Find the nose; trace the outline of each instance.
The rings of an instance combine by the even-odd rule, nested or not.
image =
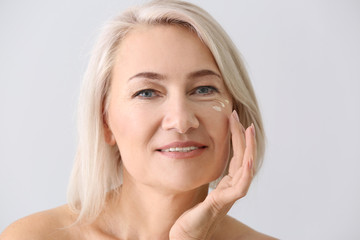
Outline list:
[[[166,106],[164,110],[164,116],[162,122],[162,128],[165,130],[174,130],[182,134],[187,133],[191,129],[195,129],[199,127],[199,122],[196,116],[194,107],[188,101],[185,97],[177,97],[172,99],[168,99]]]

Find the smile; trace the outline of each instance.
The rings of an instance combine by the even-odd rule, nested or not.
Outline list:
[[[194,150],[199,149],[199,147],[191,146],[189,147],[175,147],[166,149],[162,149],[161,152],[189,152]]]
[[[185,159],[197,157],[201,155],[205,150],[205,149],[209,147],[205,145],[204,144],[192,141],[178,142],[173,142],[169,144],[163,146],[155,150],[164,156],[169,158],[178,159]]]

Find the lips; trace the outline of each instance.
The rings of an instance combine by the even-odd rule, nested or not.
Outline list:
[[[193,146],[189,146],[191,147],[186,147],[180,148],[182,147],[169,148],[160,150],[160,151],[165,152],[189,152],[200,148]]]
[[[206,145],[200,143],[189,141],[187,142],[174,142],[170,144],[161,147],[157,149],[156,150],[164,156],[169,158],[178,159],[184,159],[193,158],[201,155],[207,147]]]
[[[167,145],[165,145],[155,150],[165,152],[187,152],[192,151],[197,149],[206,148],[207,146],[203,144],[191,141],[186,141],[188,142],[174,142]]]

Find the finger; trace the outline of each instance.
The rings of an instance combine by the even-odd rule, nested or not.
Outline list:
[[[245,196],[247,193],[252,181],[253,177],[253,170],[254,166],[252,156],[251,158],[243,168],[243,172],[238,180],[235,184],[235,189],[237,190],[233,191],[236,193],[235,199],[239,199]]]
[[[218,189],[222,191],[221,194],[218,194],[218,203],[222,203],[224,205],[231,204],[235,202],[237,200],[245,196],[247,193],[252,181],[253,175],[253,162],[254,161],[250,160],[247,165],[242,166],[236,173],[234,177],[230,180],[232,182],[226,188],[226,186],[222,189]],[[225,178],[227,177],[229,176],[225,176]],[[216,188],[215,191],[217,190]]]
[[[247,128],[245,133],[246,141],[246,147],[244,153],[243,161],[243,165],[244,167],[249,164],[250,160],[252,160],[252,169],[254,169],[254,167],[253,167],[256,160],[256,155],[257,157],[256,151],[257,151],[255,135],[255,129],[253,124],[251,124],[251,126]]]
[[[246,168],[246,166],[250,164],[250,160],[252,160],[251,164],[252,166],[252,175],[254,172],[254,165],[256,157],[256,145],[255,134],[253,124],[251,126],[246,129],[245,133],[246,141],[246,145],[244,153],[243,160],[241,168],[241,172],[240,170],[239,173],[234,174],[233,179],[233,184],[234,184],[239,181],[242,176],[243,172]]]
[[[257,150],[256,145],[255,132],[255,128],[253,124],[251,124],[251,126],[246,129],[245,134],[246,141],[246,145],[244,153],[243,164],[241,167],[245,169],[250,163],[252,172],[250,173],[254,174],[254,169],[256,158],[256,152]],[[240,181],[237,179],[235,179],[235,181]],[[250,162],[251,160],[251,164]]]
[[[244,137],[245,130],[241,123],[240,122],[236,111],[234,110],[230,118],[230,129],[232,136],[232,140],[233,156],[230,163],[229,168],[229,174],[230,176],[234,176],[236,172],[242,165],[243,157],[246,144],[245,143],[245,135]]]

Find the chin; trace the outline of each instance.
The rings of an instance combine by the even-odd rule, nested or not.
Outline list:
[[[222,175],[223,171],[217,171],[210,175],[206,176],[201,174],[200,175],[198,170],[196,173],[191,174],[187,173],[182,176],[176,175],[178,176],[169,176],[161,182],[160,187],[163,191],[170,192],[178,193],[192,191],[201,188],[205,188],[207,189],[210,183],[218,179]],[[222,170],[221,168],[218,169]]]

